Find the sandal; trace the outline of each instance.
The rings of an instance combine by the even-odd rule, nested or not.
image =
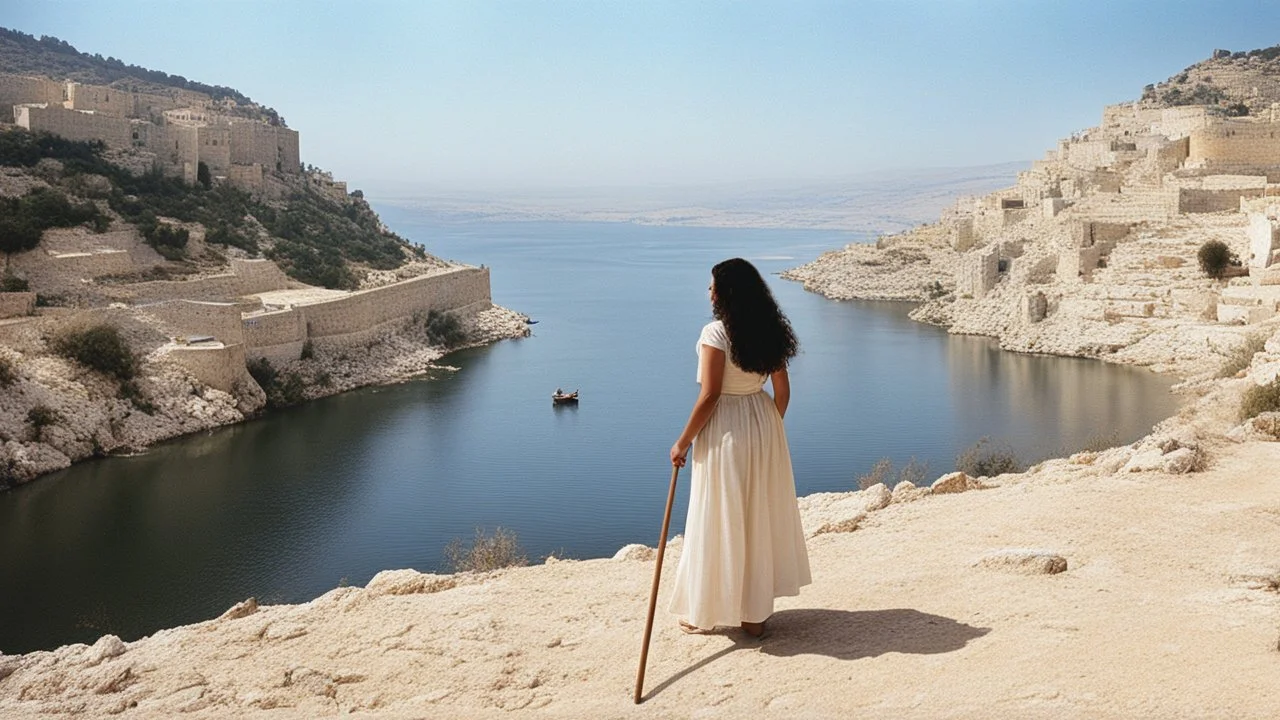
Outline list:
[[[763,639],[766,635],[768,630],[764,622],[756,623],[743,622],[740,627],[747,635],[754,639]]]

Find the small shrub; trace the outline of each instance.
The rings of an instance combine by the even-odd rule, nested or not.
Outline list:
[[[129,400],[134,407],[145,414],[150,415],[154,415],[157,408],[143,393],[140,387],[132,380],[121,382],[119,390],[119,397]]]
[[[307,383],[299,373],[292,371],[282,374],[265,357],[248,362],[246,366],[250,374],[266,394],[267,408],[278,409],[298,404],[306,399]]]
[[[1280,377],[1264,386],[1252,385],[1245,393],[1242,399],[1239,412],[1239,421],[1248,420],[1264,412],[1273,411],[1280,411]]]
[[[137,362],[128,345],[116,327],[105,323],[66,331],[51,340],[51,346],[56,353],[81,364],[122,381],[130,381],[136,373]]]
[[[438,345],[448,348],[459,345],[466,340],[466,333],[456,315],[452,313],[433,310],[428,313],[426,320],[426,331],[429,342],[434,345]]]
[[[303,342],[300,354],[300,359],[305,360],[314,358],[314,348],[312,340],[309,338]]]
[[[1226,244],[1218,240],[1211,240],[1204,243],[1200,248],[1197,254],[1200,269],[1208,276],[1215,279],[1222,279],[1225,275],[1228,267],[1239,264],[1238,258],[1232,253]]]
[[[28,291],[29,287],[28,281],[13,274],[6,274],[0,278],[0,292],[24,292]]]
[[[452,540],[444,550],[445,559],[454,572],[485,572],[508,567],[524,566],[528,562],[526,554],[519,545],[516,534],[499,526],[490,537],[482,528],[477,528],[473,542],[469,544],[465,543],[459,538]]]
[[[34,440],[38,442],[42,439],[44,428],[56,424],[61,418],[60,414],[54,409],[46,405],[41,404],[33,407],[28,411],[27,417],[27,421],[31,426]]]
[[[908,482],[914,485],[919,486],[923,485],[928,476],[929,467],[927,462],[918,461],[913,455],[898,473],[897,483]]]
[[[1018,472],[1021,468],[1021,464],[1016,454],[1007,443],[994,441],[989,437],[983,437],[956,457],[956,469],[972,477],[992,477],[1006,473]]]
[[[868,473],[858,478],[858,490],[865,490],[878,484],[885,484],[887,487],[892,481],[892,461],[888,458],[882,458],[876,462]]]
[[[936,280],[931,283],[926,283],[924,287],[924,294],[927,299],[936,299],[945,296],[947,293],[940,281]]]
[[[1217,375],[1218,378],[1226,378],[1233,377],[1242,370],[1251,366],[1254,355],[1264,350],[1268,335],[1263,333],[1251,333],[1245,337],[1243,342],[1232,349],[1224,362]]]
[[[14,364],[8,357],[0,356],[0,387],[7,387],[13,384],[18,378],[17,370]]]

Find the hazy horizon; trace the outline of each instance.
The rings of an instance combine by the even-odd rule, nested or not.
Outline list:
[[[230,86],[279,111],[301,135],[303,158],[372,195],[396,196],[436,190],[487,191],[711,186],[747,182],[803,184],[829,182],[890,170],[975,167],[1034,160],[1064,136],[1098,123],[1103,105],[1136,99],[1145,84],[1163,80],[1221,48],[1245,50],[1279,43],[1280,5],[1238,0],[1181,3],[1169,10],[1130,0],[1054,4],[1001,0],[997,2],[730,3],[374,2],[353,6],[300,2],[157,3],[123,0],[111,3],[21,3],[9,8],[0,24],[31,34],[57,36],[80,49],[212,84]]]

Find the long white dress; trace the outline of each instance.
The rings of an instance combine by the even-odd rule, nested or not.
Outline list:
[[[702,383],[701,345],[708,345],[726,352],[722,394],[710,419],[696,437],[690,454],[692,471],[691,490],[684,540],[669,611],[695,627],[709,629],[719,625],[738,626],[741,622],[762,622],[773,613],[774,598],[798,595],[800,587],[811,583],[810,568],[797,503],[789,450],[782,421],[771,396],[762,390],[767,377],[744,371],[732,362],[728,335],[721,321],[706,324],[698,341],[699,363],[698,381]]]

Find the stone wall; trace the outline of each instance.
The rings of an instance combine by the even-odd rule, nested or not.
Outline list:
[[[393,321],[410,317],[416,312],[428,312],[433,309],[450,310],[477,303],[490,303],[490,276],[488,268],[460,268],[444,273],[411,279],[387,286],[353,293],[340,299],[303,306],[311,338],[317,339],[359,332]]]
[[[121,299],[129,299],[139,303],[157,302],[165,300],[188,299],[210,301],[230,301],[241,296],[283,289],[288,286],[287,276],[270,260],[245,260],[231,259],[231,272],[223,274],[182,281],[156,281],[137,283],[121,288],[123,292],[118,293]]]
[[[259,164],[264,167],[287,173],[296,173],[300,172],[299,137],[296,130],[246,120],[232,120],[229,126],[231,145],[230,163],[241,165]]]
[[[1264,171],[1272,181],[1280,180],[1280,123],[1260,122],[1245,120],[1219,120],[1191,133],[1187,166],[1203,168],[1217,172],[1242,173]]]
[[[198,127],[197,133],[199,148],[198,160],[206,164],[213,175],[226,176],[231,166],[232,160],[232,144],[230,127],[223,125],[204,125]]]
[[[41,292],[80,287],[85,280],[91,280],[103,276],[130,272],[136,269],[129,252],[122,250],[82,253],[51,254],[39,247],[30,251],[12,255],[9,262],[14,272],[28,280],[33,288]]]
[[[36,296],[35,292],[0,292],[0,319],[4,319],[34,314]]]
[[[1210,118],[1205,107],[1197,106],[1167,108],[1160,110],[1160,120],[1152,126],[1152,133],[1163,135],[1172,140],[1188,137],[1197,130],[1207,127],[1210,123]]]
[[[101,140],[110,148],[126,148],[132,145],[132,121],[121,118],[67,109],[52,105],[22,105],[14,108],[16,124],[34,132],[42,131],[52,133],[71,140],[82,141]]]
[[[213,344],[207,345],[198,344],[190,346],[170,346],[165,354],[206,385],[229,393],[233,392],[236,383],[247,374],[244,344],[222,345]]]
[[[174,338],[188,338],[202,336],[212,336],[224,344],[239,344],[245,341],[240,308],[233,303],[203,302],[183,299],[139,306],[138,310],[153,318],[167,334]]]
[[[1091,247],[1075,247],[1067,248],[1059,253],[1058,262],[1056,273],[1058,280],[1064,282],[1091,282],[1093,271],[1097,268],[1099,259],[1099,247],[1089,246]]]
[[[959,252],[966,252],[974,246],[975,242],[973,217],[958,217],[953,223],[951,227],[951,238],[952,248]]]
[[[1261,269],[1280,263],[1280,223],[1273,217],[1263,212],[1250,212],[1247,232],[1250,246],[1249,267]]]
[[[244,317],[242,321],[243,332],[246,344],[246,356],[251,359],[265,358],[274,364],[298,360],[307,337],[307,324],[304,310],[297,308],[255,314]]]
[[[1178,213],[1205,213],[1229,211],[1238,211],[1243,199],[1264,197],[1265,185],[1257,187],[1250,188],[1178,187],[1177,208]]]
[[[61,106],[65,98],[65,84],[56,81],[12,75],[0,75],[0,123],[15,123],[14,106],[24,104],[45,104]]]
[[[999,246],[993,244],[967,253],[961,259],[956,276],[956,293],[961,296],[968,295],[975,299],[981,299],[995,286],[999,275]]]

